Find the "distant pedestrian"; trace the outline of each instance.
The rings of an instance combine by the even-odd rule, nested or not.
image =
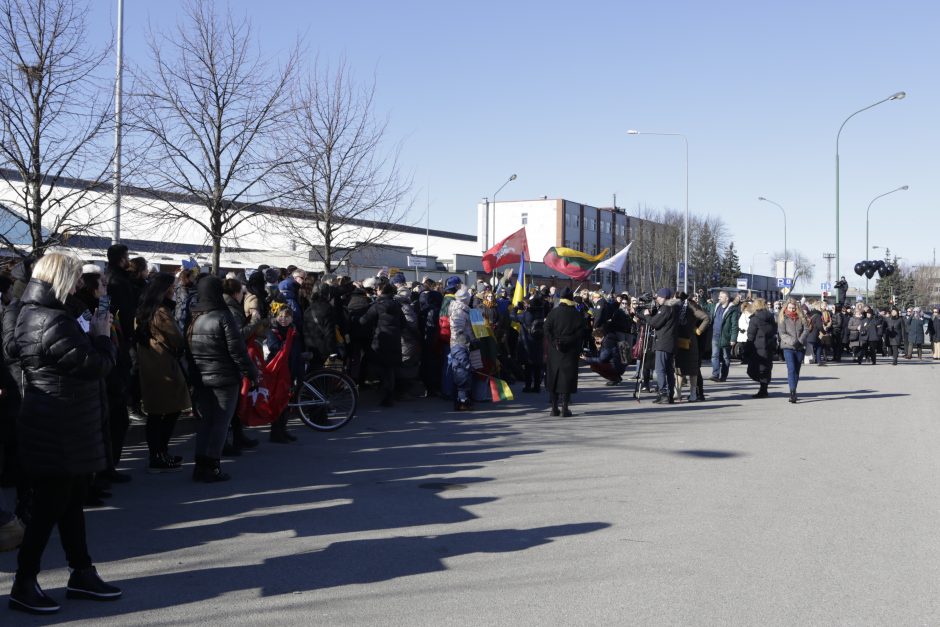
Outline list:
[[[789,402],[797,403],[797,389],[801,368],[805,355],[806,340],[810,330],[810,324],[798,302],[792,297],[781,311],[778,320],[778,331],[781,347],[783,351],[788,373],[789,397]]]
[[[586,329],[583,316],[576,308],[571,288],[565,288],[557,306],[552,308],[545,320],[544,328],[548,345],[547,374],[546,387],[550,395],[552,416],[572,416],[569,406],[571,394],[577,391],[579,357],[585,338]]]
[[[906,359],[912,359],[914,349],[916,349],[918,359],[922,359],[922,346],[925,340],[924,320],[921,311],[920,307],[915,307],[908,318],[907,325],[906,349],[905,354]]]
[[[753,397],[758,398],[764,398],[769,395],[768,388],[771,378],[773,359],[777,349],[777,325],[774,320],[773,316],[767,308],[766,301],[760,297],[752,302],[747,335],[747,342],[744,352],[747,363],[747,375],[760,385],[759,391]]]

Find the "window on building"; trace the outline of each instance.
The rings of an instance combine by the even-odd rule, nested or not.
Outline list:
[[[616,227],[616,234],[620,236],[624,236],[625,234],[625,224],[617,224]]]
[[[523,226],[527,225],[528,221],[528,214],[524,211],[521,215],[521,223]]]
[[[596,218],[584,218],[584,224],[585,230],[592,231],[596,230]]]
[[[611,226],[610,222],[603,220],[602,220],[600,224],[601,224],[601,232],[604,233],[610,233],[611,231]]]

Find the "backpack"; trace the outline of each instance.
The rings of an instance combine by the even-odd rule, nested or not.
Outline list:
[[[449,308],[454,299],[453,295],[447,295],[444,299],[438,318],[438,339],[440,344],[449,346],[451,336],[451,332],[449,314]]]

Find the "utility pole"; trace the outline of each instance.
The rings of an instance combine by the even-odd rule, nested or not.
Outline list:
[[[836,257],[836,255],[832,253],[826,253],[822,256],[827,262],[827,283],[832,283],[832,262]]]

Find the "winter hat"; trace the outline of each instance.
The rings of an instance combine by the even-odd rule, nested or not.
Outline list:
[[[406,281],[405,277],[403,273],[396,273],[390,280],[391,285],[404,285]]]
[[[81,271],[81,275],[100,275],[102,274],[101,270],[98,265],[91,263],[83,264]]]
[[[465,304],[469,302],[471,295],[471,291],[465,287],[461,287],[455,294],[455,298],[460,302]]]
[[[376,284],[376,279],[373,277],[369,277],[364,280],[363,280],[362,284],[363,288],[369,289],[370,288],[374,288]]]
[[[669,288],[662,288],[656,292],[656,296],[665,299],[669,299],[673,297],[673,291]]]
[[[445,285],[445,289],[450,290],[459,288],[463,284],[461,279],[457,276],[451,276],[446,280]]]
[[[264,276],[265,282],[271,284],[275,284],[279,281],[280,275],[279,271],[275,268],[268,268],[264,270]]]

